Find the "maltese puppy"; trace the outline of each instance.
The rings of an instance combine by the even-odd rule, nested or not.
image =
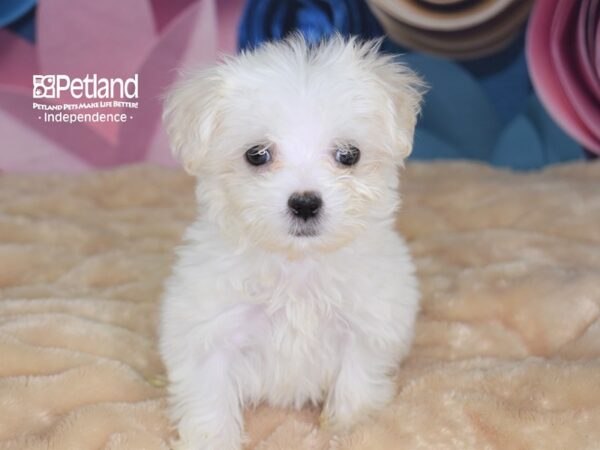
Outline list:
[[[306,404],[323,405],[321,423],[341,432],[386,405],[395,395],[394,373],[411,346],[419,296],[414,267],[405,242],[393,228],[399,202],[399,168],[411,150],[413,133],[421,99],[422,83],[407,67],[378,52],[378,43],[335,37],[318,45],[309,45],[298,35],[225,60],[224,64],[188,75],[168,92],[163,116],[175,156],[190,174],[197,176],[198,217],[185,234],[173,272],[166,284],[161,313],[160,350],[168,372],[170,413],[179,433],[176,449],[239,450],[244,442],[242,409],[265,401],[274,406],[299,408]]]

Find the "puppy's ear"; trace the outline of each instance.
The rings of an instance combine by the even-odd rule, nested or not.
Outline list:
[[[386,121],[394,143],[392,151],[397,162],[402,165],[405,158],[409,156],[412,150],[414,132],[424,93],[427,91],[427,86],[423,80],[410,69],[392,56],[380,56],[384,62],[378,66],[375,71],[388,94],[388,102],[386,110]]]
[[[215,68],[212,68],[185,75],[181,80],[174,83],[168,91],[165,97],[163,113],[163,119],[170,141],[174,157],[179,161],[188,173],[196,175],[210,147],[219,125],[219,107],[221,95],[222,83]]]

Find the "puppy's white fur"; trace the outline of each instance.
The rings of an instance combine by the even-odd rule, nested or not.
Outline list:
[[[179,449],[239,450],[243,442],[242,407],[266,401],[274,405],[299,408],[306,403],[323,404],[323,419],[342,430],[391,401],[395,390],[393,375],[411,345],[419,296],[412,262],[403,239],[393,230],[398,201],[398,168],[411,149],[412,137],[421,96],[419,79],[406,67],[377,52],[377,44],[334,38],[314,48],[297,36],[226,60],[222,65],[189,75],[169,91],[164,116],[174,151],[186,169],[197,177],[198,217],[185,234],[185,244],[178,249],[178,260],[166,285],[161,317],[160,350],[168,371],[171,415],[179,430]],[[317,191],[324,201],[314,236],[295,236],[287,201],[292,193]],[[256,144],[269,146],[273,158],[266,166],[253,167],[243,158],[246,150]],[[360,148],[362,156],[357,164],[346,168],[335,161],[335,149],[349,145]]]

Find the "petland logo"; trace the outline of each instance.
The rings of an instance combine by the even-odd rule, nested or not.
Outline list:
[[[33,75],[33,100],[33,109],[38,115],[39,120],[49,123],[103,123],[108,122],[123,123],[134,118],[133,111],[139,109],[138,94],[138,73],[127,79],[119,78],[104,78],[94,74],[79,78],[61,74],[53,75]]]
[[[138,99],[138,74],[126,79],[120,78],[99,78],[97,74],[87,75],[83,78],[72,78],[67,75],[59,74],[57,75],[33,75],[33,99],[60,99],[61,95],[68,92],[72,98],[78,99],[82,98],[89,99],[112,99],[116,98],[127,99]]]

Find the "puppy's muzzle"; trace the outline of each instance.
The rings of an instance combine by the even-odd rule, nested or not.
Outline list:
[[[317,218],[322,207],[322,200],[319,194],[315,192],[304,192],[300,193],[295,193],[290,196],[288,200],[288,205],[289,209],[294,216],[307,222],[312,219]]]

